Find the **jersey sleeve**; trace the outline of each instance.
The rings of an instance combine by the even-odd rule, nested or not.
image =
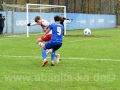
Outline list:
[[[42,26],[47,27],[51,24],[47,21],[43,19],[42,20]]]
[[[70,20],[72,19],[64,18],[62,19],[66,20]]]
[[[48,30],[52,30],[52,24],[48,26]]]
[[[38,25],[40,25],[38,23],[34,22],[30,24],[31,26]]]

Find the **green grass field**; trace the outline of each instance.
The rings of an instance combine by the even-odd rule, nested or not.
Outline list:
[[[45,67],[41,67],[42,62],[41,51],[40,47],[36,44],[36,40],[38,39],[40,35],[32,35],[28,38],[24,35],[20,35],[17,37],[8,36],[4,35],[0,35],[0,90],[120,90],[120,36],[120,29],[116,28],[113,29],[96,29],[92,30],[92,32],[91,36],[84,36],[83,34],[83,30],[81,30],[67,31],[67,35],[63,38],[63,46],[57,51],[61,56],[61,61],[57,64],[55,60],[55,66],[50,66],[50,56],[49,54],[48,59],[49,61]]]

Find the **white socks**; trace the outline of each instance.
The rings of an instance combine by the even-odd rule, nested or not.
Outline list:
[[[44,43],[40,42],[37,44],[41,47],[45,46],[44,45]]]

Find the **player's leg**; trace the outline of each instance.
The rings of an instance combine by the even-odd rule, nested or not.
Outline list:
[[[3,27],[1,27],[1,34],[3,34]]]
[[[54,66],[54,60],[56,53],[55,51],[52,51],[51,56],[51,66]]]
[[[57,54],[54,50],[51,54],[51,66],[54,66],[54,59],[56,56],[56,62],[59,63],[60,59],[60,54]]]
[[[48,34],[48,35],[41,36],[40,38],[36,40],[36,42],[40,47],[44,44],[41,42],[46,42],[51,40],[52,34]]]
[[[46,52],[47,55],[52,53],[52,49],[47,49]]]
[[[53,45],[52,48],[53,50],[51,56],[51,66],[54,66],[54,59],[56,56],[57,55],[55,51],[57,51],[62,45],[62,43],[57,43]],[[59,60],[59,58],[57,59]],[[60,61],[58,61],[58,62],[59,62]]]
[[[56,59],[56,61],[58,64],[61,59],[60,58],[60,54],[55,53],[57,54],[55,55]]]
[[[40,47],[42,47],[42,57],[44,61],[43,60],[42,67],[44,67],[48,61],[46,58],[47,58],[46,49],[50,49],[51,48],[51,44],[52,43],[48,42],[44,45]]]
[[[46,58],[47,57],[46,52],[46,51],[43,46],[42,52],[42,56],[43,60],[42,67],[44,67],[48,61]]]
[[[51,40],[52,34],[46,34],[48,35],[41,36],[36,42],[40,47],[44,45],[45,44],[41,42],[47,42]],[[49,52],[49,50],[47,50],[47,55]]]
[[[44,67],[48,61],[46,58],[47,56],[45,46],[44,44],[40,44],[40,46],[42,49],[42,56],[43,60],[42,67]],[[40,43],[40,42],[39,41],[39,43]]]
[[[36,42],[42,49],[42,56],[43,60],[42,67],[44,67],[48,61],[46,58],[47,54],[46,56],[46,50],[44,48],[44,43],[42,43],[43,41],[41,37],[39,39],[38,38]]]
[[[54,50],[52,50],[51,55],[51,66],[54,66],[54,59],[56,54]],[[54,44],[49,41],[49,42],[46,43],[45,46],[46,49],[50,49],[54,47]]]
[[[62,43],[57,43],[55,48],[53,48],[55,51],[59,49],[62,45]],[[58,62],[62,59],[60,59],[60,54],[55,53],[57,54],[55,55],[57,63],[60,63]]]
[[[0,27],[0,34],[2,34],[2,27]]]
[[[51,40],[52,34],[48,34],[44,36],[42,36],[40,41],[45,41],[46,42]],[[56,54],[55,56],[57,61],[58,64],[60,58],[60,54]],[[52,49],[47,49],[46,52],[47,55],[52,53]],[[42,45],[44,44],[40,42],[40,45]]]
[[[64,36],[64,30],[63,32],[63,38]]]
[[[45,43],[41,43],[45,40],[41,39],[45,36],[40,37],[40,38],[36,40],[36,42],[40,47],[45,45],[43,44]]]
[[[64,36],[64,29],[63,30],[63,38]],[[64,23],[63,26],[64,27]]]
[[[52,37],[52,34],[48,34],[46,35],[44,36],[46,37],[42,37],[42,40],[46,42],[50,41]],[[49,52],[51,55],[52,49],[47,49],[46,52],[48,56]]]
[[[55,53],[56,60],[57,64],[60,60],[60,54]],[[47,56],[48,54],[52,54],[53,49],[52,51],[52,49],[47,49],[46,52]]]

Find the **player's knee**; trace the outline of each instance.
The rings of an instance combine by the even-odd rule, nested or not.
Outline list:
[[[42,49],[46,50],[46,47],[44,45],[40,47],[42,47]]]
[[[39,42],[37,39],[36,41],[37,45]]]
[[[37,44],[42,41],[39,39],[37,40],[36,41]]]

